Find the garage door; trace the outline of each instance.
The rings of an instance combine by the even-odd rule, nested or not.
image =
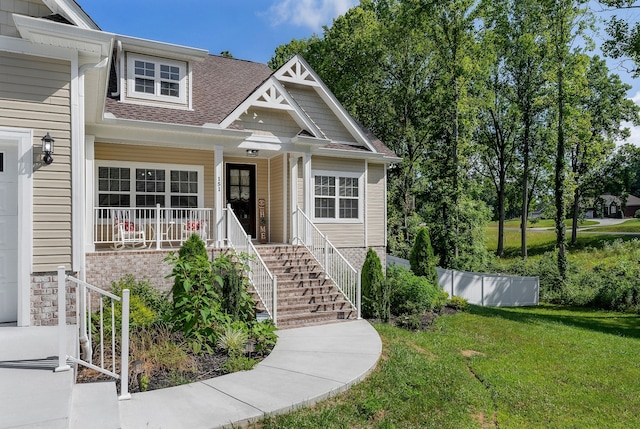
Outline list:
[[[0,141],[0,323],[17,321],[17,295],[18,289],[17,285],[18,223],[18,198],[17,145]]]

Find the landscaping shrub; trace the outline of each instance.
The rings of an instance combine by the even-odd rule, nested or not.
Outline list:
[[[175,328],[183,333],[196,353],[204,349],[210,353],[217,339],[216,327],[224,325],[229,319],[222,308],[219,292],[222,286],[222,277],[215,273],[228,270],[228,260],[219,258],[212,262],[207,259],[206,252],[202,253],[198,241],[202,242],[196,235],[192,235],[185,243],[189,247],[184,252],[184,245],[179,255],[171,254],[164,260],[173,266],[172,272],[168,277],[174,277],[174,284],[172,289],[173,303],[173,310],[170,318]]]
[[[218,339],[217,346],[228,354],[229,358],[238,357],[244,355],[245,349],[245,345],[249,338],[248,332],[246,331],[246,327],[242,324],[233,324],[233,323],[226,326],[223,332]]]
[[[593,250],[586,252],[582,259],[586,261],[596,261],[603,252],[614,257],[609,262],[597,264],[591,270],[583,264],[570,261],[568,265],[567,280],[563,282],[559,277],[555,252],[548,252],[538,259],[530,259],[526,261],[517,261],[511,264],[501,266],[501,271],[511,274],[529,276],[538,276],[540,280],[540,301],[550,303],[640,313],[640,264],[640,240],[625,241],[617,240],[604,246],[601,250]]]
[[[276,328],[272,320],[266,320],[264,321],[254,323],[251,329],[250,336],[255,342],[255,348],[254,352],[258,355],[263,355],[271,351],[277,342]]]
[[[237,255],[222,255],[217,259],[222,270],[218,274],[223,278],[222,291],[222,305],[224,312],[231,316],[232,320],[239,320],[248,323],[255,321],[255,312],[256,304],[248,290],[249,284],[248,278],[242,274],[249,271],[249,266],[244,262],[246,259],[245,255]]]
[[[392,314],[396,315],[423,314],[424,312],[442,308],[448,299],[448,295],[439,287],[430,282],[424,277],[417,276],[408,269],[394,265],[387,268],[387,281],[391,290],[390,309]]]
[[[389,289],[384,277],[380,260],[377,254],[373,249],[369,248],[361,272],[362,304],[362,309],[363,317],[368,318],[378,318],[385,322],[389,321],[390,311],[390,302]]]
[[[449,307],[459,311],[466,311],[468,308],[468,304],[467,300],[461,297],[457,296],[453,296],[448,300],[447,305]]]
[[[166,295],[152,287],[150,283],[147,279],[137,281],[132,275],[128,274],[122,278],[117,282],[113,282],[111,286],[111,293],[122,298],[122,292],[125,288],[130,290],[130,298],[129,305],[130,307],[129,318],[130,329],[142,327],[147,327],[166,320],[170,313],[171,307]],[[111,338],[111,300],[107,298],[104,303],[103,312],[104,322],[103,326],[105,337]],[[122,301],[114,301],[114,308],[115,313],[114,322],[116,332],[121,332],[122,318]],[[99,314],[96,313],[91,316],[92,320],[92,329],[94,334],[98,334],[100,327]]]
[[[639,209],[637,210],[636,210],[634,214],[634,218],[639,219],[640,219],[640,209]]]
[[[434,284],[437,283],[436,261],[430,239],[428,229],[423,226],[418,232],[412,249],[409,258],[411,269],[415,275],[426,277],[428,281]]]

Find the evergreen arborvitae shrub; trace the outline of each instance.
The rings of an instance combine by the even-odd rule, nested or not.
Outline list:
[[[199,256],[202,256],[208,259],[208,255],[206,249],[205,243],[195,234],[192,234],[184,243],[180,248],[178,256],[183,260],[188,259],[195,258]]]
[[[409,260],[411,269],[415,275],[426,277],[432,284],[437,284],[436,260],[431,243],[428,230],[427,228],[420,228],[416,237],[413,247],[411,251]]]
[[[364,318],[379,318],[385,322],[389,320],[390,313],[389,309],[390,295],[382,268],[380,260],[377,254],[373,249],[369,248],[361,272],[362,313]]]
[[[233,267],[225,274],[222,289],[223,307],[226,313],[232,316],[234,320],[238,320],[240,316],[242,293],[244,289],[243,279],[241,275],[238,274],[236,267]]]

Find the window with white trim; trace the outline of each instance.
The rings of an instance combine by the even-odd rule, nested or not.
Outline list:
[[[127,96],[133,98],[141,98],[166,102],[179,103],[186,103],[186,63],[177,61],[129,53],[127,55]]]
[[[361,214],[361,177],[355,174],[341,173],[315,172],[314,175],[314,218],[318,220],[332,220],[359,221]]]
[[[97,163],[97,206],[102,207],[155,207],[158,203],[161,207],[172,208],[195,208],[202,207],[203,195],[203,167],[199,166],[131,163],[103,161]]]

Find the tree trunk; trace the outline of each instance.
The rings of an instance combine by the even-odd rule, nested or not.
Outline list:
[[[577,235],[578,221],[580,210],[579,206],[580,194],[580,190],[576,187],[574,194],[573,210],[572,223],[571,246],[577,244]]]
[[[530,118],[525,117],[524,143],[523,146],[523,173],[522,196],[521,232],[521,255],[523,259],[527,259],[527,243],[526,230],[528,218],[529,200],[528,188],[529,174],[530,128]]]
[[[563,110],[564,102],[564,90],[563,61],[559,61],[557,74],[558,84],[558,118],[557,147],[555,169],[555,176],[556,236],[557,234],[556,246],[558,249],[558,258],[557,262],[559,271],[560,278],[565,281],[567,266],[565,238],[566,240],[565,224],[564,195],[565,163],[566,165],[565,152],[564,129],[564,114]]]

